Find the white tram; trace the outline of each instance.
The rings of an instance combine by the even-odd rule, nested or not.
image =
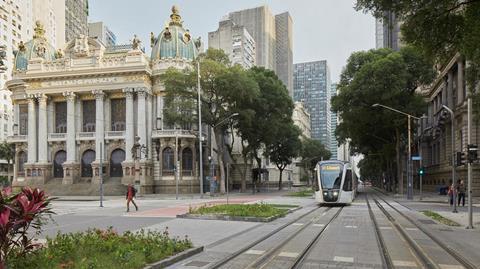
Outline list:
[[[322,204],[350,204],[355,199],[357,188],[357,181],[356,176],[352,168],[350,163],[336,160],[331,160],[327,161],[322,161],[317,164],[315,170],[316,188],[315,197],[316,201]]]

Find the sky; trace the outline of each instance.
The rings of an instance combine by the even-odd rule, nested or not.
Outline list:
[[[178,5],[185,26],[194,37],[200,36],[206,47],[208,42],[207,33],[217,30],[219,20],[230,12],[263,5],[268,5],[274,14],[289,11],[293,21],[293,53],[294,63],[322,60],[326,60],[330,68],[332,82],[337,82],[343,67],[351,53],[355,51],[367,50],[375,47],[375,21],[372,15],[353,10],[355,0],[175,0],[89,0],[89,22],[103,21],[117,37],[117,43],[122,44],[129,43],[135,33],[141,39],[148,53],[150,52],[150,31],[157,35],[162,30],[169,17],[172,5]]]

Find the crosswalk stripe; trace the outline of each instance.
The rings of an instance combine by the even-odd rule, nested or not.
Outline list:
[[[260,250],[255,250],[251,249],[245,252],[247,254],[260,255],[264,253],[266,251]]]
[[[394,260],[392,261],[394,266],[403,267],[417,267],[418,265],[414,262],[410,261]]]

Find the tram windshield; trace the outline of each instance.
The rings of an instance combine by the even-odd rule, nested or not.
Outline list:
[[[322,187],[324,189],[339,189],[341,185],[342,177],[342,167],[344,167],[340,164],[325,164],[327,165],[322,165],[320,169],[320,175]]]

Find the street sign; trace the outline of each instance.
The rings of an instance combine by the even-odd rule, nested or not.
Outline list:
[[[420,156],[412,156],[412,161],[418,161],[422,160],[422,157]]]

